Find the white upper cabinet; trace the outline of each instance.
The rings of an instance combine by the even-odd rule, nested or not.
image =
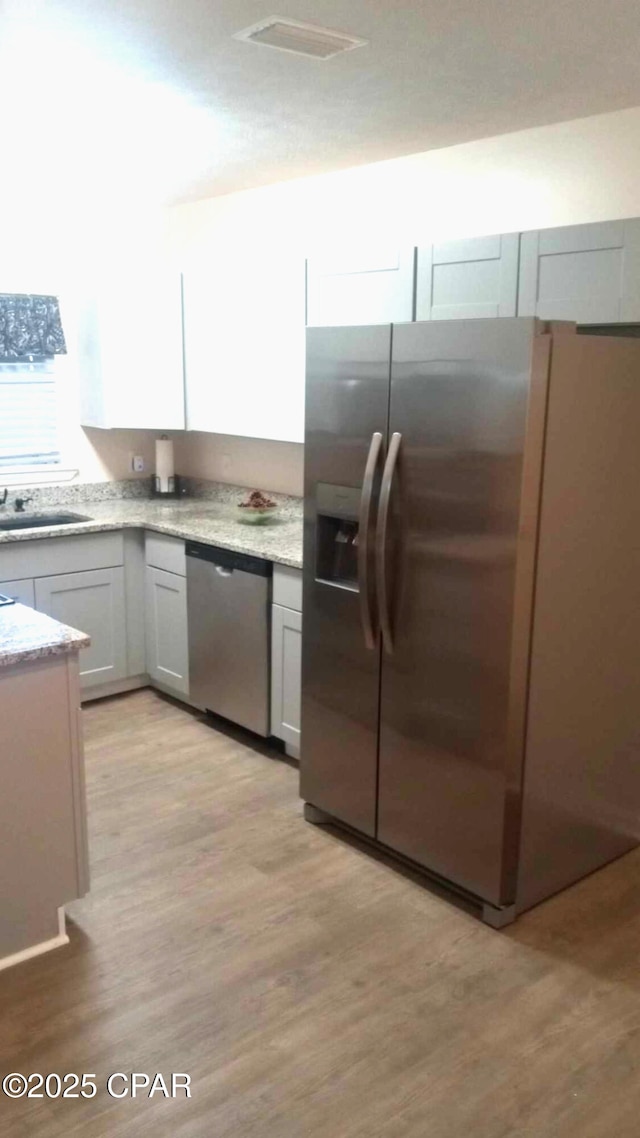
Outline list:
[[[428,320],[504,317],[516,316],[517,299],[519,235],[514,233],[451,241],[419,247],[417,257],[416,320]]]
[[[298,442],[304,439],[305,319],[304,259],[297,255],[275,250],[243,253],[236,250],[212,255],[207,263],[184,272],[184,327],[187,422],[188,429],[226,434]]]
[[[149,265],[142,270],[133,265],[123,265],[119,273],[99,282],[79,319],[79,371],[82,425],[106,428],[181,429],[185,426],[181,288],[180,274]]]
[[[640,320],[640,219],[620,221],[525,232],[521,236],[518,314],[585,323],[634,322]]]
[[[382,247],[373,243],[365,249],[335,251],[328,255],[310,258],[307,264],[307,325],[312,326],[357,325],[412,321],[413,317],[414,277],[415,248]]]

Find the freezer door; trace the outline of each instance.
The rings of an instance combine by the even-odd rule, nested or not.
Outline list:
[[[308,329],[307,336],[303,630],[301,764],[301,794],[305,800],[368,835],[374,836],[376,812],[380,649],[374,593],[373,546],[377,499],[387,432],[391,326],[370,327]]]
[[[386,579],[381,605],[388,615],[382,658],[378,825],[377,839],[492,904],[505,904],[513,899],[523,740],[524,703],[537,507],[547,375],[548,337],[538,336],[532,320],[503,319],[491,321],[436,322],[394,326],[390,414],[390,432],[398,451],[394,473],[388,469],[381,500],[390,499],[385,531],[378,534]]]

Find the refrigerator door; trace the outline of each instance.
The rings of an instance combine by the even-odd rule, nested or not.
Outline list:
[[[376,813],[380,648],[375,599],[373,549],[378,494],[387,434],[391,326],[369,327],[308,329],[307,336],[303,630],[302,669],[301,794],[306,801],[370,836],[375,834]]]
[[[494,905],[511,903],[514,893],[523,742],[524,710],[537,511],[548,365],[548,336],[537,336],[533,320],[502,319],[493,321],[433,322],[394,326],[389,427],[398,450],[394,465],[391,442],[381,497],[378,555],[386,570],[380,605],[387,628],[382,656],[378,840]]]

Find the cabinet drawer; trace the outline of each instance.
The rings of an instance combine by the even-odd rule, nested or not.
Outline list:
[[[300,612],[302,611],[302,571],[291,567],[274,564],[273,569],[273,603]]]
[[[148,531],[145,535],[145,559],[146,565],[185,577],[186,571],[185,542],[183,540]]]
[[[124,561],[123,535],[121,531],[109,533],[89,534],[65,538],[57,536],[31,540],[25,540],[0,545],[0,580],[16,580],[92,570],[123,565]]]

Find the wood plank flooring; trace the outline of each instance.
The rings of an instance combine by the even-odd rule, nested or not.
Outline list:
[[[449,1138],[637,1138],[640,1128],[640,852],[629,855],[497,933],[357,847],[301,820],[295,768],[214,729],[194,714],[148,690],[91,705],[84,711],[93,884],[90,896],[72,906],[71,946],[0,974],[0,1072],[96,1072],[99,1090],[93,1101],[0,1100],[1,1138]],[[192,1099],[110,1099],[105,1078],[113,1072],[188,1072],[192,1079]]]

